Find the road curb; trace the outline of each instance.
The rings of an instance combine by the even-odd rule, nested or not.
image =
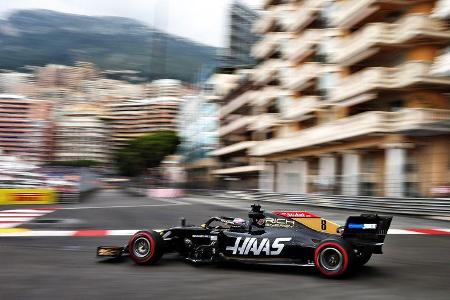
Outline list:
[[[33,230],[22,228],[9,228],[5,229],[0,229],[0,237],[95,237],[118,236],[130,236],[141,229],[112,230],[101,229],[79,230]],[[389,229],[388,235],[450,235],[450,229],[434,228],[435,229],[427,228],[415,228],[411,229]],[[154,231],[159,231],[162,229],[157,229]]]

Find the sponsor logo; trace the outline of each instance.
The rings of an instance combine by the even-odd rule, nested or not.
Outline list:
[[[46,196],[45,194],[39,193],[14,193],[16,194],[12,194],[13,200],[14,201],[18,202],[27,201],[40,201],[45,200]]]
[[[121,250],[109,248],[101,248],[99,249],[98,250],[98,255],[101,256],[115,256],[119,254]]]
[[[349,223],[348,226],[349,229],[375,229],[377,228],[377,224],[363,224]]]
[[[282,218],[266,218],[266,226],[271,227],[281,227],[285,228],[292,227],[295,225],[295,221]]]
[[[210,238],[210,235],[192,235],[193,238]]]
[[[284,243],[291,241],[292,238],[276,238],[272,243],[267,237],[259,241],[255,238],[250,238],[248,237],[244,239],[238,237],[235,242],[234,246],[227,246],[226,249],[228,251],[232,251],[232,254],[247,255],[251,254],[256,255],[260,255],[262,254],[275,256],[281,253],[285,245]]]
[[[285,217],[292,218],[318,218],[318,216],[308,212],[302,211],[282,211],[280,212],[274,212],[274,214]]]

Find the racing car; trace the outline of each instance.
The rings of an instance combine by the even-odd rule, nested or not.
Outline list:
[[[211,217],[201,226],[187,225],[183,218],[180,226],[157,231],[153,230],[135,232],[124,247],[110,246],[101,246],[97,248],[97,257],[119,257],[126,254],[136,263],[140,265],[153,265],[166,253],[178,253],[185,259],[193,263],[215,263],[231,261],[262,264],[308,266],[314,267],[322,274],[327,277],[340,277],[367,263],[373,254],[382,254],[382,247],[388,230],[392,220],[392,216],[380,216],[376,214],[363,214],[349,217],[344,227],[306,211],[276,211],[268,214],[262,210],[260,205],[253,204],[248,214],[248,220],[235,217]]]

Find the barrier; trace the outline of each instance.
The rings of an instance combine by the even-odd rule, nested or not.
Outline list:
[[[50,189],[0,189],[0,205],[35,204],[55,204],[57,201],[57,196],[55,191]]]
[[[378,197],[356,196],[334,195],[306,194],[294,194],[268,193],[249,191],[215,191],[214,195],[221,198],[234,199],[240,199],[254,201],[262,201],[284,203],[323,207],[329,208],[346,209],[364,211],[426,216],[450,216],[450,198],[396,198]]]

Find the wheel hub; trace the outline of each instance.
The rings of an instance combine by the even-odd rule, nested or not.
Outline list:
[[[328,271],[336,271],[340,269],[342,265],[343,261],[343,257],[341,252],[334,248],[327,248],[322,251],[321,252],[319,258],[321,265]]]

